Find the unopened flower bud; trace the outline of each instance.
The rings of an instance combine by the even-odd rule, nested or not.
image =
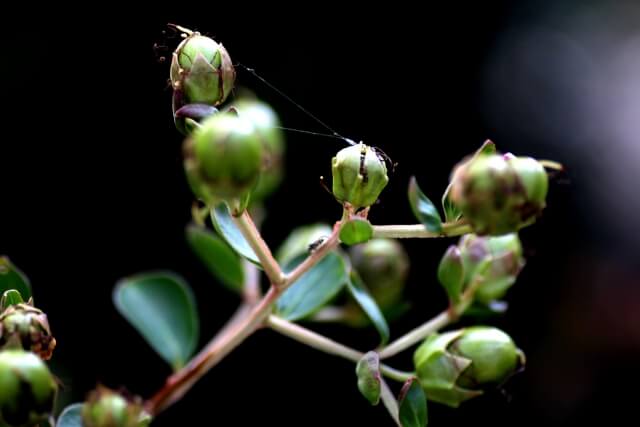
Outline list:
[[[141,400],[125,397],[119,393],[104,387],[99,387],[90,394],[82,409],[82,419],[84,427],[142,427],[147,426],[150,422],[150,417],[144,410]]]
[[[387,168],[385,162],[378,154],[374,148],[361,143],[343,149],[332,159],[333,191],[334,196],[340,201],[349,204],[357,209],[371,206],[375,203],[388,182]]]
[[[247,120],[232,114],[217,114],[206,119],[198,129],[194,131],[191,137],[186,140],[184,145],[185,167],[187,178],[195,195],[207,203],[246,198],[258,179],[262,165],[262,144],[252,124]]]
[[[498,386],[514,373],[524,362],[524,356],[508,335],[496,328],[479,326],[440,334],[432,334],[414,353],[414,362],[419,380],[429,399],[454,407],[467,400],[480,395],[489,388]]]
[[[350,256],[353,266],[358,273],[376,301],[383,310],[397,304],[401,299],[409,269],[409,257],[400,243],[392,239],[373,239],[363,244],[355,246],[350,250]]]
[[[478,156],[471,161],[463,163],[456,168],[452,176],[451,198],[460,209],[478,235],[497,235],[513,232],[535,221],[544,208],[548,185],[548,178],[543,166],[533,158],[528,158],[494,154]]]
[[[22,427],[33,426],[46,420],[52,411],[57,390],[57,384],[45,363],[35,354],[16,349],[0,351],[0,425],[8,425],[12,427]]]
[[[56,345],[56,340],[52,335],[46,314],[29,304],[21,303],[22,304],[11,305],[0,314],[0,348],[11,346],[19,345],[25,350],[32,351],[38,355],[44,360],[49,360]]]
[[[233,88],[235,80],[235,70],[228,53],[224,47],[208,37],[203,36],[196,32],[190,35],[180,43],[173,54],[170,74],[172,85],[175,91],[183,92],[185,100],[184,104],[195,103],[202,103],[216,106],[225,101]]]

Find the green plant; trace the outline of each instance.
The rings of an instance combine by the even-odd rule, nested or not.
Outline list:
[[[115,306],[149,344],[175,371],[156,394],[145,400],[100,387],[85,402],[71,405],[58,417],[57,426],[144,426],[183,396],[204,375],[256,331],[264,326],[318,350],[352,361],[355,374],[352,382],[373,405],[383,402],[395,423],[406,427],[427,425],[427,399],[454,407],[502,383],[525,365],[524,354],[505,332],[482,325],[439,333],[442,329],[475,312],[491,313],[514,283],[525,262],[517,231],[533,224],[545,206],[548,183],[545,167],[559,167],[552,162],[498,153],[490,140],[455,167],[442,199],[443,217],[412,178],[408,188],[408,203],[419,223],[411,225],[372,225],[367,216],[389,181],[386,155],[374,147],[351,142],[332,159],[332,192],[344,212],[332,225],[317,224],[296,228],[275,254],[260,235],[258,219],[265,212],[261,203],[283,178],[284,137],[276,113],[265,103],[245,95],[229,101],[236,76],[228,51],[210,38],[177,26],[186,36],[174,53],[170,71],[175,127],[186,136],[183,147],[185,176],[198,202],[193,206],[193,224],[187,228],[187,239],[194,253],[223,285],[240,296],[242,303],[224,328],[196,355],[199,326],[194,296],[186,282],[175,273],[155,272],[128,277],[118,282],[113,294]],[[0,346],[0,426],[40,425],[50,418],[57,386],[44,362],[56,346],[45,315],[32,304],[28,279],[4,257],[0,264]],[[436,274],[450,301],[447,309],[392,342],[387,319],[400,316],[409,308],[403,298],[410,258],[397,239],[412,238],[445,238],[460,236],[459,244],[448,247]],[[301,320],[312,322],[340,322],[353,327],[374,327],[381,338],[378,347],[363,353],[295,323]],[[416,346],[413,370],[406,372],[394,368],[385,361]],[[397,398],[388,380],[403,384]],[[264,288],[260,282],[261,271],[269,281]],[[339,293],[347,296],[339,306],[335,301]]]

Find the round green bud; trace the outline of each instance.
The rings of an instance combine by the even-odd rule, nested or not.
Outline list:
[[[174,90],[182,92],[186,98],[184,104],[193,103],[201,103],[213,105],[218,105],[225,101],[234,86],[235,78],[235,70],[229,55],[224,47],[208,37],[203,36],[195,32],[182,41],[173,53],[170,76]]]
[[[361,143],[342,149],[332,160],[333,194],[340,202],[347,203],[356,209],[368,207],[375,203],[388,182],[387,168],[385,162],[378,154],[374,148]]]
[[[495,328],[482,326],[478,326],[450,332],[432,334],[418,348],[414,354],[414,362],[418,378],[429,399],[454,407],[467,400],[480,395],[489,388],[498,386],[517,371],[524,363],[524,356],[507,334]]]
[[[409,270],[409,257],[400,243],[392,239],[381,239],[377,238],[363,244],[352,247],[349,254],[353,266],[358,273],[376,301],[383,310],[391,307],[400,302]]]
[[[448,349],[452,354],[469,359],[471,363],[458,379],[457,384],[467,388],[474,388],[500,384],[515,372],[518,367],[521,356],[520,352],[509,335],[496,328],[480,326],[466,328],[461,336],[451,343]]]
[[[0,314],[0,348],[20,346],[25,350],[31,351],[37,354],[44,360],[49,360],[56,345],[56,340],[52,335],[46,314],[29,304],[21,303],[9,307]]]
[[[258,180],[262,166],[263,153],[262,144],[253,126],[248,120],[230,113],[214,115],[206,119],[198,129],[194,131],[191,137],[186,140],[184,145],[185,167],[187,178],[195,195],[206,203],[213,203],[217,201],[239,199],[245,199]]]
[[[84,427],[140,427],[147,426],[150,421],[150,417],[144,410],[140,399],[133,399],[127,398],[119,393],[104,387],[101,387],[91,392],[82,409],[82,418]]]
[[[53,376],[42,359],[32,353],[17,349],[0,351],[0,424],[4,423],[13,427],[22,427],[33,426],[46,420],[52,411],[58,386]]]
[[[481,155],[457,167],[453,174],[451,192],[452,201],[458,206],[477,234],[484,235],[497,235],[513,232],[535,221],[544,208],[548,185],[548,178],[543,166],[534,159],[494,154],[496,155]]]
[[[481,236],[470,234],[463,236],[460,241],[459,246],[462,257],[465,274],[465,283],[468,287],[478,274],[482,279],[481,283],[475,293],[475,299],[485,304],[503,297],[516,280],[518,275],[526,263],[522,253],[522,246],[517,233],[511,233],[500,236]]]
[[[281,123],[274,109],[266,103],[253,98],[246,97],[235,101],[233,105],[240,117],[248,119],[254,126],[263,146],[264,156],[264,160],[263,169],[257,184],[252,193],[252,200],[262,200],[272,193],[279,185],[283,179],[284,173],[285,136],[281,127]]]

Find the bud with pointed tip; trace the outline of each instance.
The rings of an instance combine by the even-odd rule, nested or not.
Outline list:
[[[128,398],[112,390],[103,387],[99,387],[91,392],[82,409],[82,418],[84,427],[144,427],[150,424],[151,418],[144,410],[140,399]]]
[[[14,427],[20,427],[33,426],[48,419],[53,407],[57,390],[57,384],[47,366],[39,357],[32,353],[17,349],[0,351],[0,425],[8,425]]]
[[[233,88],[235,80],[235,70],[229,55],[224,47],[208,37],[203,36],[195,32],[184,39],[176,49],[173,54],[170,72],[170,77],[174,91],[182,93],[182,101],[178,108],[185,104],[200,103],[216,106],[225,101]]]
[[[482,235],[499,235],[515,231],[534,222],[545,207],[548,187],[548,178],[543,166],[533,158],[494,154],[492,155],[480,155],[456,167],[452,176],[451,198],[472,226],[475,233]]]
[[[498,386],[517,371],[524,363],[524,356],[508,335],[496,328],[481,326],[478,326],[440,334],[436,333],[427,338],[414,354],[414,362],[419,380],[429,399],[454,407],[467,400],[480,395],[489,388]]]
[[[252,124],[247,120],[231,113],[213,115],[206,119],[198,129],[184,142],[185,169],[188,180],[195,195],[207,203],[215,203],[219,201],[240,200],[247,199],[250,192],[256,183],[261,172],[263,151],[261,142]]]
[[[332,190],[334,195],[339,201],[349,204],[357,209],[369,207],[374,204],[389,181],[385,162],[373,148],[361,143],[342,149],[332,160],[332,169],[333,181]]]
[[[47,317],[45,313],[29,304],[22,303],[9,306],[0,316],[0,348],[14,346],[19,346],[26,350],[34,352],[44,360],[49,360],[56,345],[56,340],[52,335]]]

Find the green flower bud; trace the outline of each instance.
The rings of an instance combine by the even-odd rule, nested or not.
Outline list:
[[[82,409],[82,418],[84,427],[143,427],[149,425],[151,418],[144,410],[140,399],[127,398],[120,394],[112,390],[103,387],[99,387],[90,394]]]
[[[332,159],[333,193],[336,198],[343,203],[347,203],[357,209],[368,207],[375,203],[382,191],[388,183],[387,168],[384,160],[380,158],[375,149],[361,143],[343,149]]]
[[[0,314],[0,348],[19,345],[25,350],[31,351],[37,354],[44,360],[49,360],[56,345],[56,340],[52,335],[46,314],[29,304],[21,303],[9,307]]]
[[[365,243],[352,247],[350,253],[352,264],[376,301],[383,310],[391,307],[400,302],[409,270],[409,257],[400,243],[392,239],[373,239]]]
[[[182,41],[173,54],[170,75],[173,89],[183,93],[185,100],[184,104],[195,103],[218,105],[225,101],[233,88],[235,80],[235,69],[225,48],[210,38],[201,35],[195,32]]]
[[[331,227],[326,224],[319,223],[300,227],[293,230],[287,238],[278,249],[275,256],[281,265],[286,265],[299,256],[307,254],[331,235],[332,231]]]
[[[0,425],[4,422],[13,427],[22,427],[33,426],[46,420],[52,411],[57,390],[57,384],[45,363],[35,354],[16,349],[0,351]]]
[[[495,328],[480,326],[439,334],[433,334],[414,352],[414,362],[419,380],[429,399],[454,407],[467,400],[480,395],[489,388],[497,386],[513,375],[520,366],[524,364],[524,356],[507,334]]]
[[[195,195],[208,204],[223,200],[245,199],[258,180],[262,166],[262,144],[252,124],[247,120],[229,113],[215,115],[208,118],[201,125],[184,143],[185,169],[187,178]]]
[[[535,159],[494,154],[496,155],[480,155],[456,168],[453,174],[451,191],[450,195],[453,201],[461,210],[464,216],[471,224],[477,234],[484,235],[497,235],[513,232],[535,221],[544,208],[548,185],[548,178],[543,166]]]
[[[522,253],[522,247],[517,233],[511,233],[500,236],[486,237],[471,234],[463,236],[460,241],[459,246],[462,257],[465,274],[465,285],[469,286],[478,274],[483,278],[475,293],[475,299],[485,304],[503,297],[516,280],[525,263]]]
[[[251,121],[262,143],[264,152],[264,160],[263,169],[258,182],[252,193],[252,200],[262,200],[272,193],[280,184],[284,175],[284,168],[283,168],[285,149],[285,139],[279,118],[273,108],[267,104],[258,100],[246,97],[234,102],[234,107],[238,112],[239,115]]]

